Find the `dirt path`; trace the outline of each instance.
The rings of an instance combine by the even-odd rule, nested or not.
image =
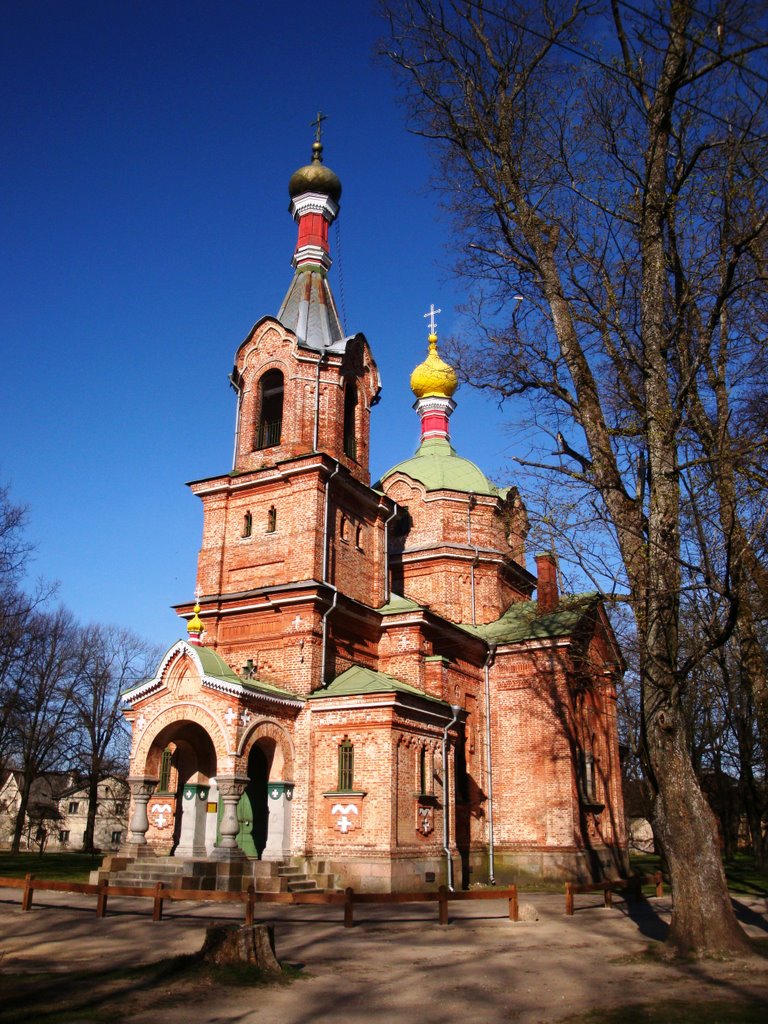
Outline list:
[[[224,1024],[331,1024],[378,1024],[402,1019],[427,1024],[497,1022],[556,1022],[594,1008],[672,999],[688,1002],[704,999],[763,1001],[768,1008],[768,963],[669,964],[657,957],[670,904],[664,899],[630,907],[619,901],[608,911],[581,897],[575,917],[564,917],[562,896],[525,896],[521,902],[535,904],[540,920],[514,924],[504,919],[504,903],[453,904],[448,928],[436,924],[434,906],[356,907],[356,928],[343,929],[338,908],[271,908],[261,917],[274,923],[278,958],[303,967],[305,976],[287,987],[210,989],[192,982],[166,987],[162,984],[125,991],[121,997],[122,1012],[109,1018],[134,1024]],[[0,901],[0,972],[96,969],[111,965],[124,967],[199,950],[211,911],[187,904],[174,905],[162,923],[153,924],[135,901],[115,899],[105,920],[95,919],[92,904],[56,894],[40,900],[30,913],[22,913],[16,901]],[[740,901],[737,908],[749,935],[768,937],[768,900]]]

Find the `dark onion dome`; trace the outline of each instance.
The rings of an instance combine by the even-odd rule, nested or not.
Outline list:
[[[342,190],[341,182],[337,175],[322,163],[322,144],[316,141],[312,147],[313,154],[311,163],[298,169],[290,179],[288,187],[289,195],[292,199],[307,192],[313,192],[328,196],[335,202],[339,202]]]

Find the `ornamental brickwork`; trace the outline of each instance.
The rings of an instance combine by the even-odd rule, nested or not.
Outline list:
[[[233,469],[189,485],[202,504],[202,540],[198,560],[196,602],[177,606],[190,635],[170,648],[154,675],[125,696],[132,733],[131,778],[133,802],[125,857],[170,856],[215,865],[222,885],[278,884],[277,865],[289,861],[325,883],[387,891],[514,879],[524,872],[583,878],[622,871],[626,855],[614,691],[623,661],[598,595],[562,596],[554,553],[539,555],[536,576],[526,568],[527,515],[516,489],[499,489],[453,448],[447,433],[457,375],[439,356],[432,308],[428,357],[412,376],[423,433],[420,450],[369,485],[370,417],[379,393],[379,376],[370,346],[361,333],[345,337],[328,283],[328,226],[337,215],[341,183],[323,164],[319,139],[310,164],[291,178],[292,212],[299,225],[294,277],[278,316],[260,319],[237,350],[232,375],[237,430]]]

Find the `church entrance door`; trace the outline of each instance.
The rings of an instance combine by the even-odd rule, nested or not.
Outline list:
[[[269,821],[268,796],[268,785],[271,760],[258,743],[251,750],[248,761],[248,771],[249,781],[239,802],[237,811],[240,827],[237,837],[238,844],[246,855],[260,859],[267,844]]]

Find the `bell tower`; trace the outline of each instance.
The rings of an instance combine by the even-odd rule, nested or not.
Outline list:
[[[289,180],[290,211],[299,228],[293,260],[294,276],[276,318],[265,317],[256,324],[238,350],[230,379],[238,398],[234,471],[241,472],[276,464],[282,460],[321,451],[341,463],[359,481],[369,484],[370,412],[380,391],[378,370],[362,333],[346,337],[327,277],[332,263],[327,232],[340,211],[341,181],[323,162],[321,141],[313,143],[311,163],[298,169]]]

